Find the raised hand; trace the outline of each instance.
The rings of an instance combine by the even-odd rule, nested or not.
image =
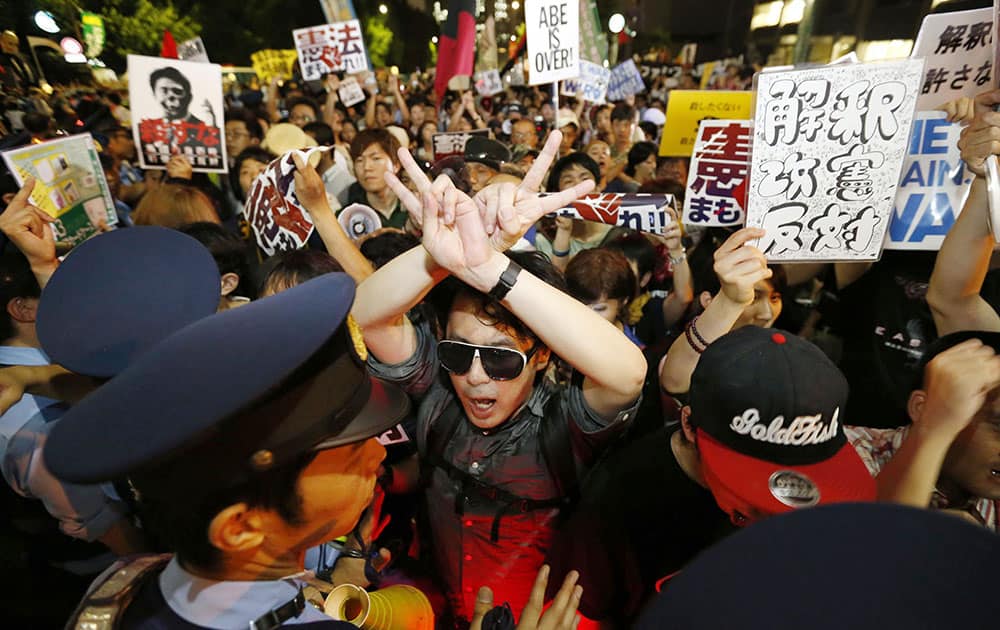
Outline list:
[[[971,172],[981,177],[985,177],[985,162],[988,157],[1000,154],[1000,112],[988,110],[976,115],[972,122],[962,130],[958,145],[963,160]]]
[[[970,124],[977,115],[992,110],[993,106],[1000,103],[1000,90],[990,90],[973,97],[962,97],[944,104],[936,109],[946,112],[948,122],[958,122],[964,125]]]
[[[578,627],[580,620],[577,610],[582,596],[582,587],[576,584],[579,576],[575,570],[568,574],[550,607],[543,612],[545,592],[549,575],[549,566],[543,565],[536,577],[529,599],[521,613],[516,630],[572,630]],[[493,592],[489,587],[483,586],[478,590],[474,613],[469,630],[481,630],[483,618],[494,607]]]
[[[296,168],[294,175],[295,187],[295,194],[305,209],[312,215],[322,209],[328,202],[325,186],[321,177],[313,166],[307,162],[298,152],[293,152],[293,158]]]
[[[172,156],[166,165],[166,171],[168,176],[172,178],[190,180],[193,175],[193,166],[187,157],[181,154],[177,154]]]
[[[950,439],[954,439],[962,430],[966,428],[984,405],[990,392],[1000,384],[1000,359],[991,347],[984,345],[979,339],[970,339],[943,352],[930,361],[925,369],[924,380],[926,384],[927,396],[919,430],[926,432],[938,432]]]
[[[42,276],[47,279],[58,265],[54,236],[49,224],[56,220],[30,202],[30,195],[35,185],[35,179],[29,176],[23,185],[0,216],[0,229],[28,259],[32,269],[43,286]]]
[[[752,303],[754,298],[754,286],[757,282],[772,277],[773,271],[767,267],[766,258],[760,250],[747,244],[751,240],[759,239],[765,235],[765,231],[758,228],[744,228],[732,234],[714,254],[714,269],[720,280],[722,294],[735,303],[745,305]]]

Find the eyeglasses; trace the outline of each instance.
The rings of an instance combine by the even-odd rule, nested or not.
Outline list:
[[[515,379],[521,374],[528,361],[536,351],[537,345],[531,348],[527,354],[514,349],[496,346],[479,346],[452,340],[443,340],[438,342],[437,351],[442,367],[453,374],[460,375],[467,373],[470,369],[475,358],[479,358],[486,374],[493,380],[503,381]]]

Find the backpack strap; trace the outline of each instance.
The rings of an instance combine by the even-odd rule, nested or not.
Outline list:
[[[116,562],[98,577],[70,618],[65,628],[77,630],[112,630],[118,627],[123,613],[145,582],[159,574],[172,556],[168,554],[157,555],[145,554],[122,559]]]

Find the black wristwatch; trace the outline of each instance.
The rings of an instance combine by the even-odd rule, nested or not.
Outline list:
[[[522,269],[516,262],[510,260],[508,266],[502,274],[494,287],[489,291],[489,295],[498,301],[502,301],[513,287],[517,280],[517,278]]]

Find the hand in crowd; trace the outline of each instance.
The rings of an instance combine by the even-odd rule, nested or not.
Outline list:
[[[321,177],[315,168],[310,164],[298,153],[293,153],[293,158],[296,168],[294,175],[295,189],[295,195],[308,212],[313,215],[324,208],[329,209],[326,189]]]
[[[767,261],[763,253],[755,247],[748,245],[749,241],[761,238],[765,235],[764,230],[757,228],[744,228],[732,234],[714,254],[714,270],[720,279],[721,287],[721,294],[737,304],[748,305],[754,301],[754,285],[758,282],[773,276],[773,271],[767,267]]]
[[[398,76],[390,73],[387,80],[388,89],[391,93],[395,94],[399,92],[399,85]]]
[[[937,109],[946,112],[948,122],[956,122],[966,125],[970,124],[976,116],[985,112],[992,111],[994,105],[1000,104],[1000,90],[993,90],[979,94],[975,97],[962,97],[944,104]]]
[[[189,159],[185,155],[178,154],[171,157],[166,166],[166,174],[171,178],[188,180],[192,179],[193,173],[193,167]]]
[[[571,630],[578,627],[580,620],[577,610],[582,596],[582,587],[576,584],[579,576],[576,571],[569,572],[550,607],[544,611],[544,597],[550,572],[548,565],[543,565],[536,577],[529,599],[521,613],[516,630]],[[492,589],[484,585],[479,590],[469,630],[482,630],[483,618],[494,606]]]
[[[970,339],[943,352],[930,361],[925,370],[925,388],[927,392],[924,411],[921,415],[923,421],[915,425],[919,431],[935,432],[951,441],[964,429],[983,406],[990,391],[1000,385],[1000,359],[991,348],[977,339]]]
[[[985,176],[985,161],[989,156],[1000,154],[1000,113],[988,109],[977,114],[972,121],[962,130],[958,145],[963,160],[971,172],[981,177]]]
[[[389,523],[391,517],[387,515],[383,518],[381,514],[385,494],[380,489],[376,489],[375,495],[370,506],[364,513],[357,530],[363,540],[357,541],[352,539],[348,545],[354,548],[368,548],[373,540],[377,539],[382,532]],[[363,558],[356,558],[340,557],[337,561],[331,575],[331,580],[334,585],[351,584],[365,588],[371,585],[365,570],[367,560]],[[380,548],[377,555],[372,561],[372,565],[376,572],[381,572],[392,561],[391,553],[388,549]]]
[[[573,226],[573,218],[566,216],[557,216],[555,219],[555,226],[558,231],[571,231]]]
[[[672,208],[668,208],[668,213],[671,218],[671,222],[667,227],[662,235],[657,235],[656,238],[664,243],[669,253],[674,259],[685,253],[682,241],[683,232],[676,212]]]
[[[324,82],[326,91],[331,94],[335,94],[339,89],[340,85],[340,81],[337,75],[332,73],[326,75]]]
[[[28,259],[32,269],[38,275],[50,275],[58,265],[54,236],[49,224],[56,220],[30,202],[30,195],[35,185],[35,179],[29,176],[0,217],[0,229]]]

